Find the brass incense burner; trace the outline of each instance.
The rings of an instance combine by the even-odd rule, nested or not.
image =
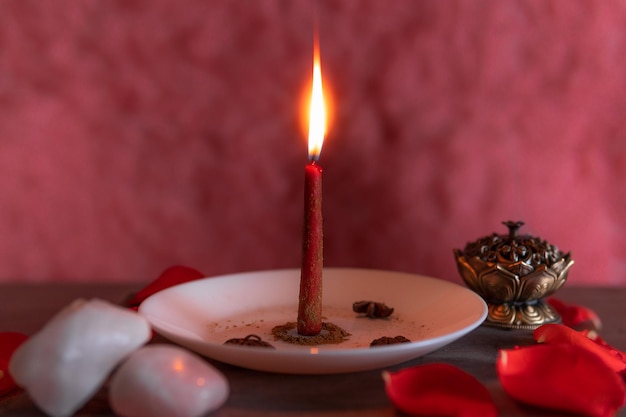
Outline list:
[[[506,329],[533,329],[543,324],[560,321],[560,315],[542,299],[551,295],[564,285],[567,279],[568,271],[574,262],[570,257],[570,253],[564,254],[555,246],[538,237],[517,234],[524,222],[503,222],[509,229],[508,235],[493,234],[468,243],[463,251],[454,249],[458,270],[467,286],[484,298],[488,305],[488,314],[485,325]]]

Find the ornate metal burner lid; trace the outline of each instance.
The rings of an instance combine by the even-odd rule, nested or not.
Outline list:
[[[566,255],[555,246],[540,238],[529,235],[519,235],[519,230],[525,223],[521,221],[507,221],[502,223],[508,227],[509,235],[499,235],[495,233],[481,238],[474,242],[470,242],[465,246],[463,254],[468,258],[477,257],[482,261],[488,263],[497,263],[522,276],[531,272],[541,265],[549,267],[563,259]]]

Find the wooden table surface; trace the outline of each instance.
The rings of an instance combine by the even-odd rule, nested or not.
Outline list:
[[[211,415],[220,417],[293,416],[394,416],[398,415],[386,396],[380,370],[337,375],[306,376],[274,374],[248,370],[213,362],[229,379],[231,394],[226,404]],[[533,343],[530,331],[508,331],[480,327],[461,339],[431,354],[388,369],[393,370],[426,363],[443,362],[454,365],[472,374],[484,383],[492,395],[502,417],[523,416],[572,416],[533,408],[516,403],[504,393],[498,382],[494,365],[498,349]],[[86,284],[2,284],[0,288],[0,331],[16,331],[31,334],[40,329],[53,314],[76,298],[99,298],[119,303],[140,285]],[[564,301],[587,306],[595,310],[601,318],[604,326],[601,334],[607,342],[622,350],[626,350],[626,288],[565,287],[556,296]],[[43,416],[22,391],[0,400],[0,415],[31,416]],[[107,401],[106,389],[102,389],[89,403],[78,412],[76,416],[113,416]],[[626,417],[626,410],[622,409],[618,416]]]

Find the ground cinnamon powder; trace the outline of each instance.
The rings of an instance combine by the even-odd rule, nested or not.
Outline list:
[[[289,343],[301,345],[338,344],[348,339],[351,334],[340,327],[332,323],[326,322],[322,322],[322,330],[319,334],[312,336],[304,336],[297,333],[297,322],[289,322],[285,324],[276,326],[272,329],[272,334],[276,340],[281,340]]]

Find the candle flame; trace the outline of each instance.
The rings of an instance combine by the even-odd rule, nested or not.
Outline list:
[[[327,117],[326,109],[323,91],[321,67],[319,49],[316,44],[314,52],[313,75],[309,116],[308,149],[309,159],[314,161],[318,160],[321,153],[324,137],[326,133]]]

